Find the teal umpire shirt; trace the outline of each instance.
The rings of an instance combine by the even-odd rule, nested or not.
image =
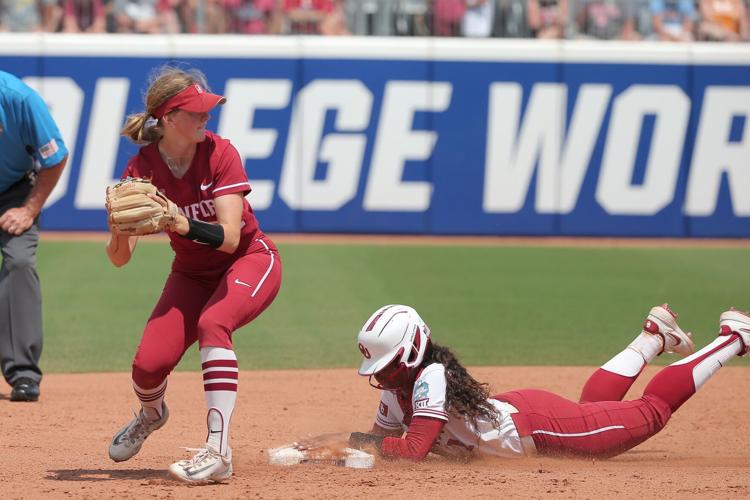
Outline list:
[[[35,168],[35,161],[43,168],[49,168],[59,164],[68,153],[60,132],[41,96],[19,79],[6,72],[0,71],[0,193],[7,191],[11,186],[23,178],[27,173]]]

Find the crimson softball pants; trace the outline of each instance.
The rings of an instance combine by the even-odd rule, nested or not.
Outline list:
[[[232,335],[235,330],[251,322],[272,303],[281,286],[281,263],[276,249],[263,246],[261,250],[248,254],[235,261],[225,273],[213,280],[199,279],[177,272],[172,272],[168,278],[161,296],[147,323],[132,366],[133,381],[141,388],[150,389],[159,386],[179,362],[186,350],[198,340],[200,347],[220,347],[232,349]]]
[[[547,391],[532,389],[516,390],[493,396],[497,400],[508,402],[519,410],[513,418],[521,437],[531,436],[540,455],[552,456],[611,457],[631,449],[657,433],[665,426],[672,414],[696,392],[694,370],[702,362],[719,351],[738,341],[737,334],[732,334],[713,348],[703,350],[700,354],[664,368],[647,385],[641,398],[628,401],[620,401],[627,389],[623,387],[624,383],[633,384],[635,377],[626,382],[625,378],[601,369],[597,370],[586,384],[579,404]]]

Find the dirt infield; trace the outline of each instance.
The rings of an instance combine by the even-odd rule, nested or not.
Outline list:
[[[750,369],[730,366],[719,373],[676,414],[663,432],[622,456],[606,461],[544,459],[479,460],[459,465],[435,456],[420,464],[377,461],[373,470],[354,470],[331,465],[269,466],[263,450],[315,434],[369,429],[377,406],[378,393],[352,370],[241,372],[238,404],[232,423],[235,476],[224,484],[194,488],[172,482],[165,471],[170,463],[187,455],[180,446],[199,447],[205,437],[205,411],[200,373],[180,372],[171,376],[167,396],[172,415],[169,423],[150,438],[139,455],[128,462],[117,464],[108,459],[106,448],[113,433],[130,418],[137,404],[131,390],[129,373],[46,375],[39,404],[10,403],[7,386],[0,389],[0,417],[3,423],[0,459],[0,496],[4,499],[27,498],[284,498],[401,498],[486,498],[517,497],[598,498],[605,497],[682,498],[738,498],[750,496],[750,424],[749,413]],[[592,368],[569,367],[473,368],[476,378],[490,383],[496,391],[525,387],[543,387],[574,399]],[[656,369],[647,369],[630,394],[638,395]]]

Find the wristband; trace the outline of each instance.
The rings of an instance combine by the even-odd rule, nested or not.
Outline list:
[[[224,228],[219,224],[213,224],[189,218],[187,218],[189,226],[189,231],[184,235],[182,237],[189,239],[198,243],[208,245],[214,248],[220,247],[224,241]]]

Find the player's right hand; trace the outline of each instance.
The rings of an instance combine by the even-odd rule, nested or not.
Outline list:
[[[9,208],[0,218],[0,228],[7,233],[16,236],[20,235],[30,228],[34,221],[34,216],[27,207],[21,206],[23,207]]]

